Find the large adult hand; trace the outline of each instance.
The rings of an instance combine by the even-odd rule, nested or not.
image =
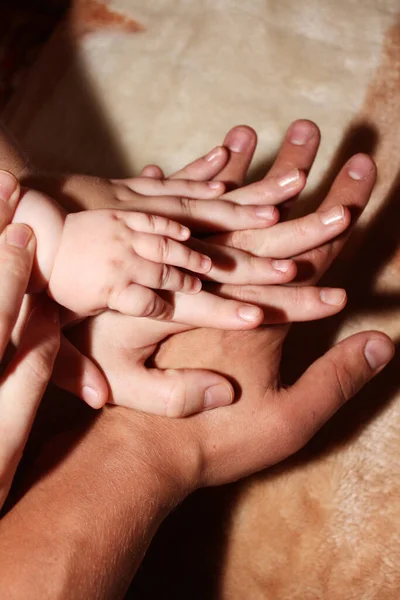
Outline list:
[[[386,335],[378,332],[363,332],[343,340],[313,364],[293,386],[289,388],[282,386],[279,375],[282,345],[288,329],[284,327],[267,327],[239,336],[235,332],[193,331],[172,337],[164,343],[156,359],[156,365],[163,368],[178,366],[211,366],[236,381],[240,392],[240,399],[230,407],[177,422],[168,423],[166,442],[173,453],[173,444],[179,438],[186,462],[190,475],[186,484],[197,486],[218,484],[237,479],[280,461],[301,448],[330,417],[338,409],[387,364],[394,352],[393,344]],[[341,171],[319,210],[324,210],[344,199],[349,207],[360,213],[368,200],[376,177],[374,164],[367,156],[359,155],[349,161]],[[319,131],[312,123],[303,121],[292,124],[273,170],[287,169],[289,165],[301,166],[306,170],[310,169],[319,141]],[[346,241],[345,236],[301,258],[309,260],[313,267],[312,281],[319,280]],[[263,243],[261,236],[254,231],[254,239],[247,233],[237,234],[236,240],[245,239],[248,249],[257,253],[257,242]],[[237,162],[232,173],[239,184],[247,166],[247,159]],[[247,129],[249,154],[254,144],[255,135]],[[155,426],[154,420],[145,415],[146,427]],[[294,294],[301,300],[302,288],[293,288]],[[182,459],[177,448],[175,470]],[[176,482],[177,471],[170,470]]]
[[[51,375],[54,362],[59,345],[59,327],[57,306],[44,298],[38,301],[25,326],[19,346],[12,360],[2,370],[0,381],[0,506],[2,506],[7,495],[20,459],[38,407]],[[16,180],[6,172],[0,170],[0,278],[1,282],[0,301],[0,362],[2,361],[21,307],[22,301],[27,288],[33,263],[36,244],[33,234],[27,226],[18,224],[9,225],[19,198],[19,191]]]

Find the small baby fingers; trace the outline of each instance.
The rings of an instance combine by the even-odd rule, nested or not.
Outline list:
[[[127,212],[123,211],[115,211],[117,218],[121,218],[130,229],[144,233],[162,235],[178,240],[185,240],[189,238],[191,232],[188,228],[173,220],[166,217],[140,212],[131,211]]]
[[[162,263],[183,268],[200,273],[208,273],[212,267],[212,263],[209,257],[178,242],[161,235],[153,235],[145,233],[135,232],[132,241],[132,246],[135,252],[141,257],[156,263]]]

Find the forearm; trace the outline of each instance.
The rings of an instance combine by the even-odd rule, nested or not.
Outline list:
[[[160,523],[170,511],[184,497],[184,492],[165,468],[165,457],[158,456],[157,441],[151,438],[146,417],[130,411],[108,408],[91,421],[86,431],[77,431],[67,437],[50,442],[44,450],[36,482],[0,523],[0,596],[10,598],[66,599],[97,598],[115,600],[123,595]],[[55,456],[60,457],[54,469]]]

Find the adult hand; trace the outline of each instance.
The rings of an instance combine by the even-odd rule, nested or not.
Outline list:
[[[11,362],[2,369],[0,382],[0,507],[4,503],[20,459],[39,404],[51,375],[53,365],[59,345],[58,308],[44,297],[38,301],[25,326],[19,346]],[[1,282],[0,301],[0,362],[3,360],[22,302],[29,280],[35,253],[35,241],[32,231],[24,225],[10,223],[19,198],[19,187],[16,180],[6,172],[0,170],[0,278]]]

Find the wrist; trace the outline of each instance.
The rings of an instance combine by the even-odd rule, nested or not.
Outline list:
[[[26,587],[33,598],[51,597],[70,600],[83,597],[93,597],[101,584],[105,597],[121,597],[162,521],[188,494],[188,482],[178,467],[184,457],[175,451],[172,438],[159,422],[146,415],[117,407],[106,407],[98,413],[82,410],[78,427],[51,439],[42,449],[33,474],[35,482],[0,524],[1,591],[8,592],[8,587],[16,592],[15,597],[23,597]],[[109,567],[110,556],[120,575],[117,579]],[[47,578],[36,578],[37,572],[46,572]],[[30,588],[34,576],[35,589]],[[24,538],[24,544],[20,544],[21,534]],[[175,446],[181,446],[175,437]]]
[[[198,478],[200,471],[199,459],[200,453],[193,440],[194,436],[186,436],[187,428],[184,424],[182,419],[171,419],[120,407],[112,407],[112,415],[107,415],[106,419],[113,418],[119,421],[120,428],[118,434],[118,439],[127,440],[123,450],[131,455],[131,460],[139,461],[143,473],[147,473],[155,486],[153,492],[163,505],[172,509],[185,499],[192,492],[197,488]]]

